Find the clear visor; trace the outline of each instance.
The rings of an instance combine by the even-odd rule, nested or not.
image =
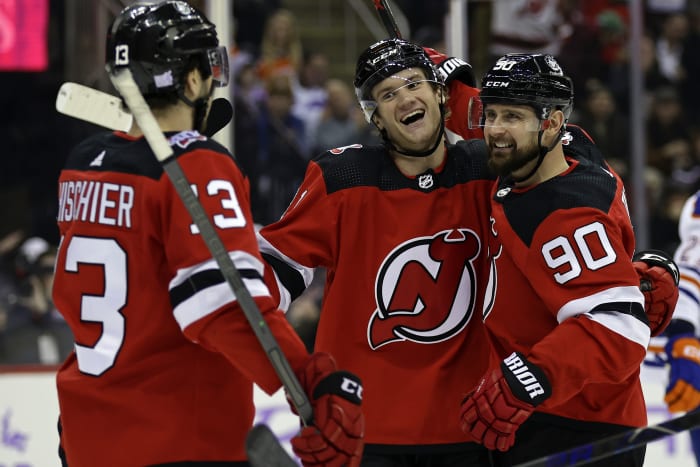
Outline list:
[[[373,100],[365,100],[359,99],[359,103],[365,117],[367,123],[371,123],[371,119],[377,107],[377,102]]]
[[[229,81],[229,69],[228,54],[225,46],[220,46],[208,50],[207,53],[208,61],[213,80],[213,85],[216,87],[226,87]]]
[[[362,99],[362,96],[371,96],[371,89],[366,92],[366,87],[356,88],[356,93],[362,110],[368,123],[371,123],[371,118],[378,106],[378,102],[389,102],[396,98],[400,90],[405,89],[409,92],[416,92],[427,86],[432,84],[441,85],[443,84],[435,80],[425,79],[414,79],[396,75],[392,75],[384,79],[395,79],[404,83],[392,89],[381,90],[377,96],[377,100],[371,99]]]
[[[479,96],[475,96],[470,99],[468,109],[468,125],[469,129],[483,128],[487,127],[513,129],[517,128],[527,131],[538,132],[541,128],[541,121],[536,114],[534,109],[539,107],[535,102],[525,99],[510,98],[506,101],[500,102],[493,102],[485,105]]]

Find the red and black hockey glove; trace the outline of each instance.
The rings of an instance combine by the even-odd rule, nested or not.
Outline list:
[[[640,278],[640,288],[645,298],[645,309],[651,331],[651,336],[656,336],[662,333],[671,320],[679,295],[678,283],[680,277],[678,267],[668,254],[659,250],[645,250],[635,254],[632,259],[634,267]]]
[[[344,371],[339,371],[333,358],[328,353],[316,352],[310,358],[306,365],[297,375],[302,386],[309,397],[313,411],[313,424],[306,427],[291,440],[292,449],[305,467],[358,466],[364,446],[364,416],[361,409],[362,391],[361,381],[354,374]]]
[[[436,67],[446,86],[453,80],[457,80],[471,87],[476,87],[476,81],[472,66],[463,59],[455,57],[450,57],[434,49],[427,47],[422,47]]]
[[[465,433],[469,434],[488,449],[506,451],[515,443],[515,433],[520,426],[532,413],[537,406],[551,396],[551,386],[544,372],[518,352],[514,352],[502,362],[499,368],[490,371],[482,378],[475,391],[469,395],[462,403],[460,415],[461,427]]]

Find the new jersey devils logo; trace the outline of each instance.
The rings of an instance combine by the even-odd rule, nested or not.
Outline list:
[[[370,347],[374,349],[392,342],[405,340],[428,344],[444,341],[458,334],[467,324],[473,315],[476,299],[476,276],[473,262],[479,255],[481,248],[479,237],[469,229],[444,230],[432,237],[415,238],[398,246],[386,258],[380,267],[375,286],[375,297],[378,308],[374,312],[368,324],[367,334]]]

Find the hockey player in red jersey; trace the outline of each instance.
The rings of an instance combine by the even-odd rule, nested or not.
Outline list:
[[[485,247],[489,232],[489,197],[494,178],[487,169],[483,140],[462,141],[454,145],[445,144],[445,87],[434,65],[420,46],[400,39],[378,41],[360,55],[354,82],[358,99],[368,120],[380,130],[386,144],[367,148],[357,145],[329,150],[310,163],[304,181],[281,220],[260,230],[261,251],[279,278],[283,309],[310,284],[315,268],[325,267],[327,278],[315,345],[317,350],[332,352],[340,366],[360,375],[367,392],[363,402],[366,416],[365,450],[362,466],[445,466],[488,465],[485,448],[466,439],[454,414],[456,400],[462,397],[465,382],[476,383],[487,367],[489,350],[480,320],[489,267]]]
[[[472,97],[479,95],[471,65],[457,57],[450,57],[432,48],[423,48],[435,65],[448,91],[447,109],[445,124],[445,133],[448,141],[454,143],[462,139],[483,138],[483,130],[481,126],[469,125],[468,114]],[[661,334],[669,323],[678,297],[678,269],[668,253],[654,249],[648,256],[645,251],[637,252],[633,260],[645,297],[645,310],[648,318],[652,337]]]
[[[484,450],[466,441],[454,416],[454,397],[462,397],[465,384],[476,384],[487,367],[488,351],[480,321],[472,317],[482,309],[490,271],[484,246],[490,235],[490,192],[495,179],[485,165],[486,151],[482,140],[464,141],[454,145],[444,144],[444,97],[441,76],[417,45],[399,39],[376,42],[359,57],[355,82],[356,92],[367,119],[380,129],[386,144],[382,147],[351,146],[333,149],[311,162],[304,181],[281,220],[260,230],[262,255],[272,267],[279,284],[281,307],[285,308],[307,287],[317,267],[327,268],[325,294],[315,348],[333,352],[341,365],[361,375],[369,392],[363,403],[367,417],[366,445],[363,466],[487,465]],[[595,164],[604,163],[598,152],[582,153],[582,157],[596,156]],[[467,85],[457,80],[451,82],[450,89]],[[588,141],[580,130],[577,139]]]
[[[137,125],[128,132],[100,133],[84,141],[71,153],[60,175],[58,227],[62,236],[56,264],[53,300],[75,334],[75,349],[56,375],[60,410],[60,453],[63,465],[72,467],[177,466],[247,466],[244,442],[254,417],[253,382],[270,394],[282,386],[227,282],[223,278],[173,186],[150,149]],[[249,206],[248,182],[227,149],[199,133],[206,123],[213,87],[227,84],[227,52],[219,45],[214,25],[183,1],[169,1],[126,7],[116,18],[107,36],[107,60],[109,69],[128,66],[167,138],[189,183],[204,207],[268,325],[309,396],[314,412],[314,422],[293,439],[291,444],[305,466],[357,466],[361,454],[364,419],[360,407],[359,379],[348,372],[339,372],[331,355],[320,353],[310,355],[275,305],[263,280],[263,262],[258,249]]]
[[[491,234],[488,247],[492,262],[489,304],[482,316],[497,358],[462,404],[460,417],[463,430],[493,451],[498,466],[515,464],[646,424],[646,410],[638,373],[650,336],[639,279],[631,260],[635,242],[621,180],[602,163],[596,164],[591,157],[568,158],[563,149],[571,137],[566,125],[573,103],[573,88],[554,57],[548,55],[513,54],[501,57],[483,79],[480,100],[471,109],[482,109],[469,119],[483,126],[490,167],[500,175],[492,193]],[[589,464],[599,466],[642,466],[644,447]]]

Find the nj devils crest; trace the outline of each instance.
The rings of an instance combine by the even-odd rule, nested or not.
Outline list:
[[[447,340],[459,333],[474,315],[476,278],[473,262],[478,256],[481,248],[478,236],[468,229],[442,231],[431,237],[414,238],[400,245],[389,254],[380,266],[375,285],[375,296],[377,307],[370,319],[367,331],[370,348],[375,349],[392,342],[408,340],[419,343],[429,344]]]

